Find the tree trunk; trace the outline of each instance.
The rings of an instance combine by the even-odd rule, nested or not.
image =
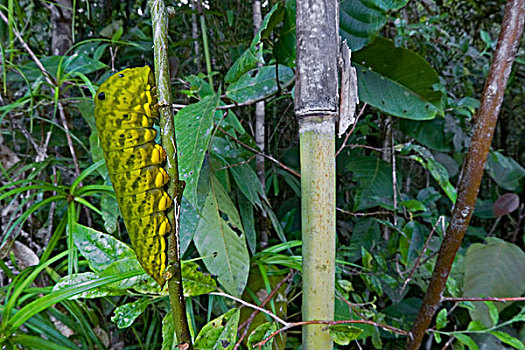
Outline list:
[[[315,320],[332,320],[334,315],[335,249],[335,120],[338,109],[338,94],[337,59],[339,50],[338,21],[338,0],[302,0],[297,2],[296,30],[297,34],[297,70],[295,92],[295,112],[299,125],[301,172],[301,189],[303,256],[303,301],[302,312],[304,321]],[[320,325],[308,325],[303,327],[303,350],[330,350],[333,346],[329,333]]]
[[[255,131],[255,141],[260,151],[264,153],[265,149],[265,101],[256,102],[255,109],[255,123],[254,127]],[[259,221],[258,225],[260,234],[259,242],[262,249],[266,248],[268,245],[268,237],[266,224],[267,222],[267,215],[265,211],[262,211],[262,216]],[[254,0],[252,5],[253,13],[254,35],[257,34],[262,23],[262,19],[261,2],[258,0]],[[257,174],[264,192],[266,190],[265,181],[265,158],[258,154],[255,157]],[[258,63],[258,67],[262,67],[263,63]]]
[[[72,33],[72,5],[70,0],[57,0],[56,4],[50,5],[51,12],[52,32],[52,55],[58,55],[56,56],[64,55],[73,44]]]

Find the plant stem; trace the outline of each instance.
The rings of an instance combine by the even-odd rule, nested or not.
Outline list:
[[[423,302],[406,343],[406,350],[413,350],[419,349],[426,331],[432,319],[440,304],[442,293],[444,289],[455,257],[470,221],[473,212],[490,146],[507,83],[523,30],[525,18],[525,0],[508,0],[506,6],[502,27],[497,46],[482,96],[480,108],[477,115],[469,151],[465,160],[462,177],[459,182],[457,199],[446,235],[442,243],[431,280]]]
[[[335,273],[335,119],[338,109],[339,98],[338,93],[337,59],[339,52],[338,15],[338,0],[324,0],[322,1],[297,1],[296,31],[297,35],[297,68],[295,92],[295,112],[299,125],[301,176],[301,204],[303,255],[303,283],[302,306],[303,324],[303,350],[333,349],[333,343],[327,330],[322,326],[308,321],[323,319],[329,320],[334,318]]]
[[[168,287],[170,302],[174,324],[175,335],[179,346],[188,349],[192,349],[191,336],[187,320],[183,290],[181,270],[179,240],[180,221],[179,220],[181,200],[184,187],[184,182],[179,179],[178,160],[175,129],[171,104],[171,92],[168,53],[167,55],[168,42],[167,38],[168,18],[166,8],[163,0],[149,0],[152,18],[155,60],[155,73],[157,85],[157,92],[159,107],[161,136],[163,146],[168,156],[165,168],[171,180],[168,186],[168,192],[173,199],[173,206],[167,211],[167,215],[170,220],[172,229],[168,236],[168,260],[169,264],[168,273]]]
[[[202,5],[201,0],[196,1],[197,8],[200,18],[200,23],[202,35],[206,66],[208,78],[209,83],[212,90],[214,90],[213,80],[212,75],[211,58],[210,57],[208,39],[206,22],[203,9],[202,10]]]

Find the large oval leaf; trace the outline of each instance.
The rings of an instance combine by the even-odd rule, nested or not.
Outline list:
[[[488,244],[484,245],[479,243],[472,244],[467,251],[465,259],[465,264],[464,287],[463,296],[468,297],[514,297],[522,295],[525,290],[525,254],[518,246],[493,237],[487,238]],[[485,304],[481,302],[474,302],[475,310],[470,310],[470,314],[473,320],[482,322],[485,326],[489,327],[493,325],[493,321]],[[509,305],[508,303],[495,303],[494,305],[499,312],[505,307]]]
[[[391,40],[378,37],[371,45],[353,54],[353,63],[356,67],[358,75],[358,87],[360,100],[388,114],[399,117],[417,120],[427,120],[432,119],[438,114],[444,115],[441,102],[442,93],[433,89],[433,85],[439,83],[438,75],[428,62],[415,52],[402,48],[396,48]]]
[[[218,280],[227,291],[236,296],[240,296],[246,285],[249,272],[249,256],[241,220],[237,210],[226,191],[221,184],[215,177],[211,177],[209,191],[203,206],[199,223],[194,238],[195,245],[209,272],[218,276]]]
[[[276,66],[264,66],[250,71],[242,75],[236,83],[230,85],[225,92],[226,97],[230,98],[238,103],[242,103],[250,100],[255,101],[269,96],[278,91]],[[294,78],[294,73],[292,69],[286,66],[278,65],[278,73],[279,83],[281,86],[286,85]]]
[[[211,137],[211,133],[213,126],[213,116],[219,102],[220,93],[205,97],[200,101],[186,107],[179,111],[175,117],[177,144],[179,151],[178,166],[183,180],[186,181],[185,196],[191,203],[195,203],[196,197],[196,191],[199,177],[205,154],[207,150]]]
[[[340,33],[343,39],[346,39],[350,48],[354,51],[359,50],[369,44],[376,36],[386,23],[387,19],[387,11],[400,9],[406,5],[409,0],[380,0],[376,1],[364,0],[343,0],[340,4]]]

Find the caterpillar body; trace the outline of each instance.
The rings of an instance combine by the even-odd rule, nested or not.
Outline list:
[[[153,125],[158,113],[155,107],[157,100],[154,90],[154,76],[149,66],[126,69],[109,77],[98,89],[95,100],[95,119],[101,145],[119,206],[133,247],[144,270],[162,286],[165,282],[163,275],[166,265],[166,244],[164,236],[170,231],[171,227],[164,211],[171,206],[172,200],[162,187],[169,181],[168,173],[160,166],[166,159],[166,154],[163,148],[154,142],[156,135]]]

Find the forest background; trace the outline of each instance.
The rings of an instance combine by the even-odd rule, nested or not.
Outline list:
[[[153,64],[153,38],[150,11],[145,1],[49,2],[3,0],[0,6],[1,80],[0,132],[1,270],[0,342],[9,349],[19,347],[33,349],[172,349],[173,331],[168,298],[138,267],[123,225],[104,164],[94,122],[93,99],[97,87],[115,70]],[[275,317],[288,323],[301,321],[301,230],[298,127],[294,114],[293,87],[295,71],[295,1],[257,2],[225,0],[220,2],[174,2],[169,23],[169,55],[181,173],[187,184],[181,212],[181,246],[186,306],[197,349],[246,347],[263,340],[283,325]],[[419,310],[451,212],[479,101],[500,31],[505,1],[389,1],[345,0],[340,3],[340,35],[348,41],[359,83],[358,121],[337,142],[337,251],[335,320],[364,320],[368,323],[329,329],[339,348],[401,348]],[[525,290],[525,205],[525,54],[522,37],[505,95],[474,214],[447,282],[444,300],[425,340],[425,348],[525,348],[524,302],[464,302],[458,297],[520,297]],[[300,349],[300,328],[291,328],[273,339],[275,348]],[[251,316],[254,306],[262,303],[267,312]]]

